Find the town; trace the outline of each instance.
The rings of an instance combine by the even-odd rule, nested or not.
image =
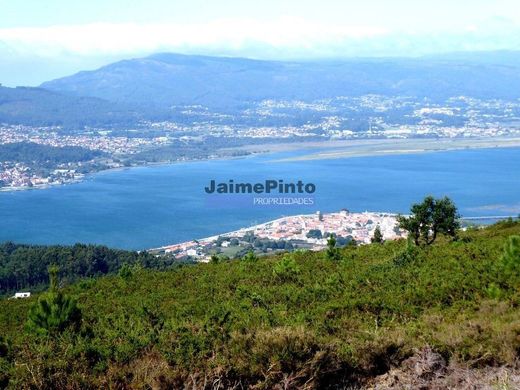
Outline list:
[[[74,168],[65,166],[59,167],[45,174],[38,175],[28,166],[21,163],[0,162],[0,191],[16,189],[35,188],[44,188],[53,185],[58,185],[80,181],[84,178],[84,174],[76,171]]]
[[[385,241],[406,238],[406,232],[399,228],[396,214],[373,212],[352,213],[345,209],[335,213],[323,213],[319,211],[314,214],[290,216],[281,218],[258,225],[219,235],[192,241],[151,249],[150,252],[157,255],[171,256],[180,261],[190,260],[201,262],[209,262],[212,256],[218,256],[226,258],[239,258],[252,251],[258,255],[280,251],[290,251],[300,249],[318,251],[326,248],[328,239],[331,234],[335,237],[338,246],[370,243],[375,231],[378,226]]]
[[[418,100],[411,97],[366,95],[359,97],[340,97],[308,102],[301,101],[267,100],[249,104],[248,108],[225,113],[214,111],[202,106],[175,106],[176,119],[164,121],[141,120],[131,128],[97,128],[87,127],[76,129],[59,126],[38,127],[34,126],[0,124],[0,187],[4,190],[45,187],[52,184],[64,184],[82,180],[85,174],[107,169],[159,163],[228,157],[272,150],[277,143],[313,142],[347,140],[396,139],[490,139],[498,137],[520,137],[520,101],[482,100],[461,96],[444,101]],[[56,154],[63,148],[70,147],[98,153],[94,159],[78,161],[71,160],[47,165],[44,170],[35,161],[20,159],[8,159],[1,148],[10,144],[23,144],[40,145],[53,149]],[[261,145],[255,151],[247,150],[251,145]]]

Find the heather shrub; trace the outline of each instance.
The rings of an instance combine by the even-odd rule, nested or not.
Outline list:
[[[293,256],[289,255],[284,255],[281,260],[276,263],[273,268],[273,274],[279,281],[286,282],[293,281],[297,280],[300,272],[300,268],[297,263]]]

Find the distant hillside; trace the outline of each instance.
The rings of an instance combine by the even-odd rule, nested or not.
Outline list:
[[[90,97],[78,97],[39,88],[20,87],[10,88],[0,86],[0,123],[45,126],[81,127],[86,126],[111,125],[134,123],[139,116],[137,112],[125,107],[102,99]]]
[[[433,99],[464,95],[483,98],[498,98],[515,99],[519,96],[520,84],[520,54],[513,52],[503,53],[488,53],[462,54],[414,59],[406,58],[359,59],[313,62],[284,62],[173,54],[158,54],[143,58],[120,61],[93,71],[80,72],[74,75],[43,83],[42,87],[52,90],[97,97],[117,102],[133,102],[158,105],[164,107],[179,104],[198,104],[217,107],[239,106],[245,102],[271,98],[284,99],[314,99],[341,96],[355,96],[367,94],[398,95],[429,97]]]

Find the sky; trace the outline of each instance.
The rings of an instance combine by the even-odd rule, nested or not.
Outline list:
[[[264,59],[301,60],[377,56],[415,56],[464,51],[499,50],[520,50],[520,5],[517,0],[355,0],[212,0],[138,0],[0,0],[0,83],[6,86],[25,85],[38,85],[44,81],[84,70],[94,69],[119,59],[140,57],[159,52],[237,56]]]

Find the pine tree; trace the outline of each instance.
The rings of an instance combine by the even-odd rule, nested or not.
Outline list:
[[[40,296],[37,302],[30,308],[28,317],[27,326],[29,330],[41,335],[54,335],[63,331],[67,328],[78,329],[81,319],[81,312],[75,299],[62,293],[58,285],[58,272],[59,270],[57,266],[49,266],[50,287],[48,292]]]
[[[336,238],[331,234],[328,239],[327,242],[327,248],[326,255],[329,260],[340,260],[341,257],[338,248],[336,248]]]
[[[371,238],[371,242],[374,243],[383,243],[384,241],[384,239],[380,228],[379,225],[377,225],[374,231],[373,237]]]
[[[520,278],[520,236],[514,235],[509,237],[504,247],[504,251],[501,260],[505,276],[509,279],[514,278]]]

